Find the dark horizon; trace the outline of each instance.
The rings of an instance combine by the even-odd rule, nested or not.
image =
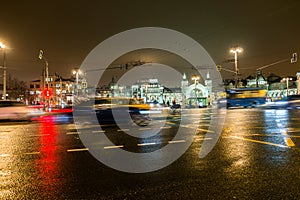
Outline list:
[[[242,76],[254,75],[257,68],[280,60],[289,58],[293,52],[300,52],[300,28],[297,24],[298,14],[296,9],[300,7],[300,2],[296,0],[289,1],[249,2],[230,1],[221,4],[217,1],[191,1],[184,3],[165,1],[143,2],[142,5],[139,1],[121,2],[106,2],[92,1],[77,3],[69,1],[45,3],[41,4],[39,1],[13,2],[2,2],[2,16],[0,20],[0,41],[4,43],[9,47],[6,52],[7,65],[9,73],[21,80],[31,80],[39,78],[45,63],[38,59],[38,49],[43,49],[49,63],[49,70],[50,74],[58,73],[67,78],[73,69],[80,66],[84,59],[93,48],[109,37],[126,30],[146,26],[169,28],[183,33],[198,41],[208,52],[217,64],[222,64],[225,68],[234,69],[234,63],[224,63],[224,60],[232,59],[233,55],[229,53],[230,46],[240,45],[245,51],[239,55],[239,65]],[[298,63],[292,64],[287,62],[265,69],[264,72],[269,73],[273,72],[280,76],[294,76],[300,68]],[[234,75],[223,71],[222,74],[223,78],[230,78]],[[3,61],[0,53],[0,62]]]

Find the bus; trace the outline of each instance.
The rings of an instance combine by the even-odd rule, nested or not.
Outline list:
[[[236,107],[245,107],[243,108],[250,107],[255,107],[259,105],[267,103],[266,102],[267,95],[267,91],[266,89],[258,88],[236,88],[234,89],[230,89],[226,90],[226,98],[227,102],[226,106],[227,108]]]

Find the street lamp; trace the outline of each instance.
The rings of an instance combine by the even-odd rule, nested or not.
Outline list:
[[[196,88],[197,82],[198,80],[199,82],[200,78],[199,76],[192,76],[192,78],[191,78],[194,82],[195,89],[194,87],[195,95],[195,105],[197,105],[197,94],[196,90],[197,86]]]
[[[41,60],[43,59],[45,63],[46,67],[45,65],[46,77],[45,76],[45,72],[44,74],[44,88],[49,88],[49,83],[48,85],[49,77],[49,66],[48,62],[46,58],[43,54],[44,53],[42,49],[41,51],[40,49],[38,58]],[[46,81],[46,84],[45,83]],[[46,85],[46,87],[45,86]]]
[[[49,89],[49,64],[45,56],[43,55],[44,53],[42,49],[41,50],[40,48],[38,57],[40,60],[44,60],[45,64],[45,69],[43,73],[43,77],[44,79],[43,84],[43,88],[44,86],[43,91],[46,91],[44,90],[48,91]],[[48,108],[50,108],[50,99],[48,96],[47,105],[48,103]],[[46,106],[44,102],[44,110],[45,108],[46,110]],[[45,99],[43,99],[44,101],[45,103],[46,102]],[[45,70],[46,72],[46,78],[45,75]]]
[[[0,48],[3,49],[3,99],[6,100],[6,50],[5,52],[6,47],[1,41],[0,44]]]
[[[79,76],[80,70],[79,69],[75,69],[72,71],[73,75],[77,76],[76,77],[76,94],[78,98],[79,92]]]
[[[230,49],[230,53],[234,53],[235,65],[235,77],[236,75],[235,80],[236,78],[235,83],[236,87],[237,85],[237,79],[239,71],[238,66],[238,59],[237,57],[239,52],[240,54],[243,50],[242,48],[238,47],[234,47]]]
[[[286,92],[287,90],[286,95],[287,97],[288,95],[289,85],[289,81],[290,81],[293,79],[288,77],[286,78],[281,79],[284,81],[286,81],[286,85],[287,87]]]

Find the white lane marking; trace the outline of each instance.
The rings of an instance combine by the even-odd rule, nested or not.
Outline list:
[[[129,129],[119,129],[116,131],[121,132],[125,132],[131,130]]]
[[[79,132],[68,132],[65,134],[70,135],[77,135],[81,133]]]
[[[171,140],[173,141],[168,141],[169,144],[179,143],[183,143],[187,141],[183,140]]]
[[[194,140],[197,141],[201,141],[214,139],[212,138],[198,138]]]
[[[209,124],[200,124],[201,127],[209,127],[211,125]]]
[[[122,145],[119,145],[115,146],[107,146],[103,148],[105,149],[110,149],[121,148],[125,147]]]
[[[153,128],[141,128],[137,129],[142,131],[145,130],[151,130]]]
[[[92,131],[92,133],[105,133],[105,131],[104,130],[101,130],[97,131]]]
[[[156,143],[154,142],[152,143],[142,143],[136,145],[138,146],[143,146],[156,145]]]
[[[171,122],[166,122],[166,124],[175,125],[177,123]]]
[[[84,151],[88,151],[88,148],[82,148],[80,149],[68,149],[67,152],[75,152]]]
[[[199,128],[197,128],[197,131],[204,131],[210,133],[215,133],[215,132],[210,130]]]
[[[181,128],[193,128],[194,125],[180,125]]]
[[[160,127],[160,129],[170,129],[171,127],[172,126],[168,126],[164,127]]]
[[[0,154],[0,157],[8,157],[13,155],[7,154]]]
[[[26,153],[23,154],[27,155],[33,155],[40,154],[40,152],[30,152]]]

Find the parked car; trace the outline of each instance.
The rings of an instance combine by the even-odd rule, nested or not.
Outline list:
[[[11,120],[15,121],[24,120],[31,120],[32,117],[39,114],[41,112],[36,109],[26,105],[23,103],[19,101],[15,101],[5,100],[4,101],[0,101],[0,120]]]

